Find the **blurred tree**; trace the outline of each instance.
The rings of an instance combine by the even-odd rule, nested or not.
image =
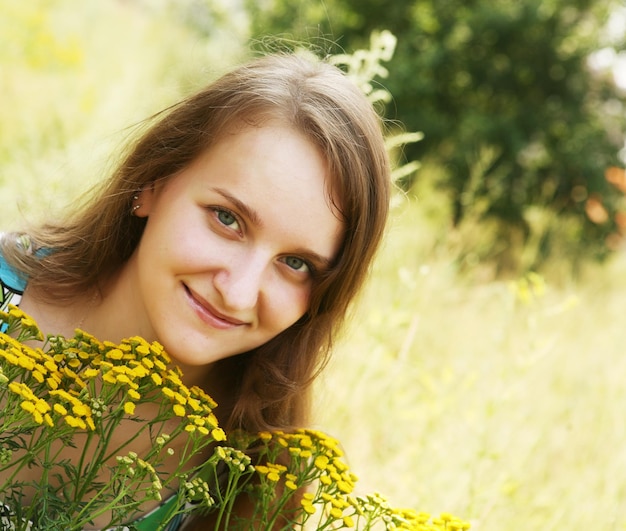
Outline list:
[[[263,3],[248,2],[255,35],[288,33],[297,39],[316,39],[332,53],[339,45],[349,51],[363,45],[373,29],[389,29],[399,39],[396,54],[388,66],[391,74],[385,84],[394,97],[397,116],[409,130],[424,131],[424,141],[406,148],[407,156],[438,165],[439,185],[448,192],[452,206],[452,223],[457,227],[467,219],[497,221],[497,236],[481,252],[480,258],[493,258],[508,246],[514,232],[525,241],[534,240],[536,249],[521,267],[532,268],[558,249],[582,257],[604,257],[616,240],[616,217],[625,197],[604,178],[608,168],[619,165],[618,152],[623,146],[624,99],[608,77],[595,75],[586,64],[589,53],[603,46],[605,24],[613,5],[607,0],[422,0],[391,2],[380,0],[269,0]],[[533,225],[537,206],[558,214],[551,223]],[[566,231],[557,228],[566,218],[569,226]],[[424,171],[417,178],[428,179],[430,175]]]

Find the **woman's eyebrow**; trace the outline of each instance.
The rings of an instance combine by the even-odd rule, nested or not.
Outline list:
[[[318,268],[319,270],[324,271],[331,269],[333,262],[330,258],[321,255],[309,249],[303,249],[295,249],[292,254],[306,258],[312,262],[314,266]]]
[[[255,210],[233,195],[225,189],[218,187],[211,187],[211,190],[217,193],[223,197],[236,207],[236,208],[256,226],[261,228],[263,225],[262,221],[256,210]]]

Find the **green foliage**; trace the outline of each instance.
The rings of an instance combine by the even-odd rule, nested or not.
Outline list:
[[[611,5],[609,1],[575,0],[526,0],[520,3],[507,0],[425,0],[417,2],[383,2],[379,0],[350,0],[308,3],[291,0],[276,0],[254,10],[255,31],[265,33],[289,29],[296,38],[308,38],[314,30],[320,38],[336,39],[343,48],[353,49],[362,44],[372,30],[386,27],[398,37],[397,52],[388,66],[391,74],[385,84],[394,97],[397,116],[409,130],[424,131],[424,141],[406,148],[408,159],[417,158],[439,168],[437,184],[447,192],[452,207],[451,224],[458,228],[469,220],[496,224],[497,232],[481,244],[480,258],[499,258],[506,254],[511,267],[534,268],[559,249],[572,254],[573,261],[584,256],[603,257],[609,252],[617,227],[614,215],[624,207],[624,196],[605,180],[605,170],[620,163],[617,154],[623,143],[622,108],[624,99],[607,79],[591,74],[586,62],[589,53],[603,45],[603,30]],[[537,208],[548,211],[556,222],[535,224]],[[513,248],[510,242],[517,234],[523,245],[533,241],[532,253]],[[589,216],[588,198],[601,207],[600,216]],[[573,226],[569,231],[557,230],[557,214]],[[422,179],[433,179],[424,170],[417,175]]]

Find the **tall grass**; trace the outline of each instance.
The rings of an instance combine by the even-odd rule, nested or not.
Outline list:
[[[422,202],[408,202],[395,213],[392,227],[367,291],[356,310],[351,330],[338,346],[334,361],[318,389],[318,422],[343,442],[363,487],[380,489],[398,504],[437,512],[445,509],[469,519],[481,531],[520,530],[609,530],[626,528],[626,385],[625,330],[622,317],[626,290],[626,258],[619,256],[604,268],[593,268],[582,283],[535,281],[535,293],[526,291],[527,282],[478,281],[475,270],[462,274],[444,239],[438,239],[443,230],[424,219]]]
[[[492,280],[485,264],[459,264],[459,242],[472,236],[449,231],[445,199],[427,185],[432,168],[422,168],[416,198],[401,199],[394,212],[385,246],[372,273],[371,283],[355,308],[351,327],[338,343],[334,359],[316,387],[315,424],[340,439],[364,492],[381,491],[395,504],[435,512],[448,511],[472,521],[475,530],[626,530],[626,331],[622,322],[626,297],[626,259],[621,254],[604,267],[593,267],[578,281],[547,275],[545,289],[528,293],[523,282]],[[202,35],[182,23],[176,12],[156,7],[167,3],[42,1],[16,2],[0,0],[0,198],[0,228],[9,229],[63,207],[101,177],[128,126],[211,78],[240,57],[243,31]]]

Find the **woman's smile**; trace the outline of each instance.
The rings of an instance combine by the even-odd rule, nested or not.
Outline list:
[[[205,299],[193,291],[183,283],[183,287],[189,299],[190,304],[201,320],[212,327],[223,330],[228,330],[237,327],[249,324],[219,311]]]

